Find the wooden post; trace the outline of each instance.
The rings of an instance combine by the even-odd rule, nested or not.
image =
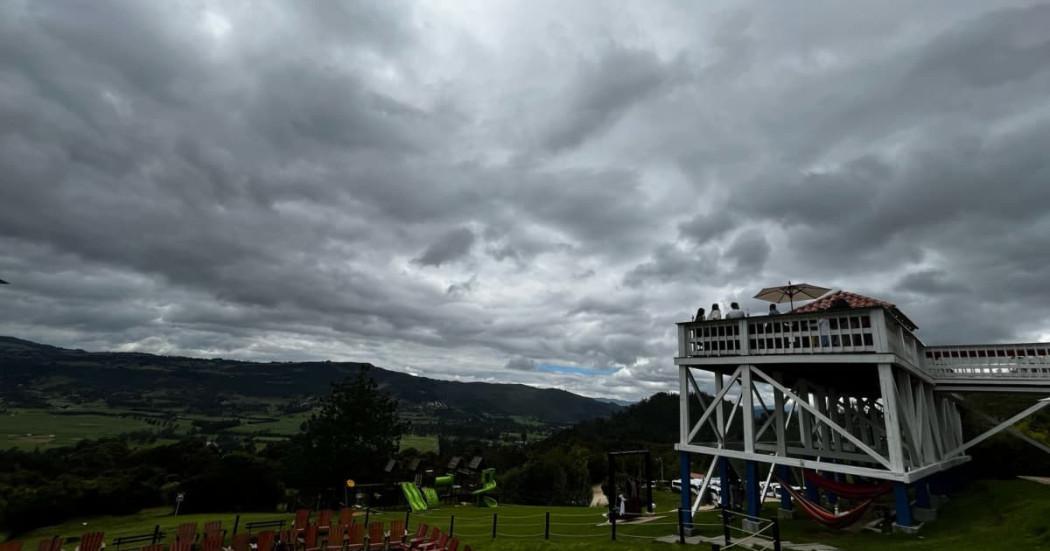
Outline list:
[[[881,393],[889,459],[891,470],[896,473],[904,473],[904,468],[902,442],[897,403],[897,391],[894,379],[892,364],[878,364],[878,371]]]

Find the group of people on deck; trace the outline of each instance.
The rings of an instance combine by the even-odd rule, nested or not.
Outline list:
[[[703,307],[698,308],[693,321],[718,320],[724,319],[718,303],[714,303],[711,307],[711,311],[708,315]],[[729,311],[725,315],[725,319],[733,319],[749,317],[739,306],[738,302],[731,302]],[[781,314],[775,304],[770,304],[768,315],[772,316]]]

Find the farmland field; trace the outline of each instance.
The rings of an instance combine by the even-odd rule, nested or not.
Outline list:
[[[12,409],[0,414],[0,448],[5,449],[11,447],[26,450],[74,445],[82,439],[94,439],[116,436],[129,432],[156,429],[142,419],[125,416],[90,414],[78,415],[58,415],[42,410]]]

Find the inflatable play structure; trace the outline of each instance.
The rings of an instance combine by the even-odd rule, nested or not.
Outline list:
[[[436,508],[443,502],[473,502],[482,507],[497,507],[498,502],[495,496],[497,489],[494,468],[479,469],[482,461],[482,457],[474,457],[467,467],[456,470],[461,461],[461,457],[453,457],[447,468],[452,472],[441,475],[437,475],[431,470],[416,476],[414,481],[406,481],[399,484],[407,505],[415,512]]]

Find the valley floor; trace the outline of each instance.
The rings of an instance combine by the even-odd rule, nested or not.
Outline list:
[[[783,539],[795,542],[820,542],[848,551],[868,551],[888,549],[904,549],[916,551],[953,550],[1050,549],[1050,486],[1024,480],[978,481],[944,506],[937,521],[926,525],[918,536],[886,535],[867,532],[843,532],[824,529],[804,518],[782,522]],[[468,506],[448,507],[411,515],[412,528],[420,521],[448,530],[454,521],[453,532],[477,551],[576,550],[616,549],[629,550],[664,548],[662,544],[653,543],[652,538],[675,533],[676,494],[661,492],[656,495],[657,518],[643,524],[618,526],[618,542],[611,542],[602,509],[575,507],[502,506],[492,509]],[[124,517],[89,517],[34,531],[19,538],[30,543],[29,548],[39,539],[53,535],[73,536],[88,531],[105,531],[107,542],[118,536],[151,532],[156,524],[170,535],[177,523],[220,519],[226,529],[232,529],[235,517],[234,513],[171,516],[170,509],[151,509]],[[241,530],[248,521],[290,519],[291,515],[271,513],[240,514]],[[714,535],[721,532],[715,512],[703,512],[695,519]],[[404,512],[392,511],[377,515],[385,521],[404,517]],[[550,513],[550,540],[544,542],[545,516]],[[493,513],[497,516],[497,539],[492,539]],[[770,503],[765,516],[775,516],[775,505]]]

